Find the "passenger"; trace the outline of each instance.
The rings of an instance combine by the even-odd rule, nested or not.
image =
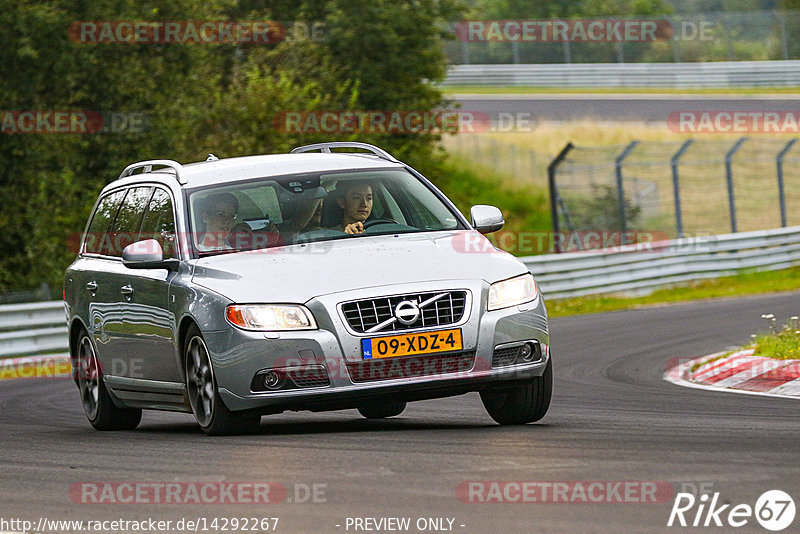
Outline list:
[[[373,193],[371,185],[367,182],[359,181],[348,181],[340,184],[337,188],[338,195],[337,202],[343,211],[343,218],[342,222],[336,229],[340,230],[348,234],[353,235],[363,233],[364,229],[364,223],[371,213],[373,206]]]

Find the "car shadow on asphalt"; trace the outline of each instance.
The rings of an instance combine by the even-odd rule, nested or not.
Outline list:
[[[390,431],[395,432],[429,430],[468,430],[472,431],[481,430],[501,431],[513,429],[518,430],[524,428],[532,430],[551,427],[546,422],[522,426],[502,427],[490,421],[482,423],[468,422],[458,423],[430,420],[421,420],[415,417],[402,417],[380,420],[368,420],[361,418],[350,420],[343,419],[334,421],[269,421],[269,416],[265,416],[262,420],[259,430],[248,436],[256,436],[263,435],[270,436],[332,434],[378,432]],[[143,423],[134,433],[141,434],[145,433],[164,434],[202,434],[201,429],[194,423]]]

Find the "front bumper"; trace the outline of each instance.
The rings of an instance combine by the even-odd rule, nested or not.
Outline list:
[[[265,414],[291,410],[325,410],[353,408],[380,397],[409,401],[442,397],[480,390],[494,382],[525,380],[542,375],[549,360],[549,339],[546,311],[541,296],[524,305],[489,312],[485,309],[489,286],[485,282],[453,281],[443,288],[441,284],[407,287],[381,288],[381,291],[403,292],[467,288],[473,297],[467,320],[457,327],[462,329],[463,350],[458,353],[384,359],[379,362],[387,369],[400,370],[400,374],[380,374],[357,378],[353,369],[363,363],[359,343],[364,336],[356,335],[347,328],[336,310],[341,301],[371,296],[375,289],[340,295],[327,295],[306,303],[319,323],[319,330],[275,333],[249,332],[234,328],[203,334],[211,356],[221,397],[228,408],[235,411],[248,410]],[[329,379],[328,385],[271,391],[253,391],[253,378],[260,370],[307,368],[324,369]],[[539,342],[542,357],[535,362],[492,367],[495,347],[519,341]],[[434,363],[437,358],[446,361],[438,366]]]

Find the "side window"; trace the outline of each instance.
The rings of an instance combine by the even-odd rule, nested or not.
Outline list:
[[[114,218],[126,191],[122,190],[107,195],[101,199],[92,217],[87,233],[84,237],[84,242],[82,252],[90,254],[100,254],[105,246],[107,247],[108,236],[107,234],[110,223]]]
[[[154,239],[158,241],[162,247],[165,258],[177,258],[177,248],[174,217],[172,204],[170,196],[164,189],[156,188],[143,219],[141,231],[137,240],[150,239]]]
[[[109,231],[109,237],[108,248],[103,250],[103,254],[120,257],[124,248],[136,240],[144,213],[153,191],[153,186],[142,186],[129,189]]]

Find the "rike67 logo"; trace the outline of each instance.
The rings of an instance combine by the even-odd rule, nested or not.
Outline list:
[[[690,493],[677,493],[668,521],[666,526],[697,527],[721,527],[725,526],[737,528],[747,525],[754,519],[764,528],[771,531],[782,531],[793,523],[796,511],[794,501],[787,493],[780,490],[769,490],[762,494],[757,500],[754,507],[744,503],[735,505],[721,503],[719,491],[710,496],[706,492],[698,497]]]

